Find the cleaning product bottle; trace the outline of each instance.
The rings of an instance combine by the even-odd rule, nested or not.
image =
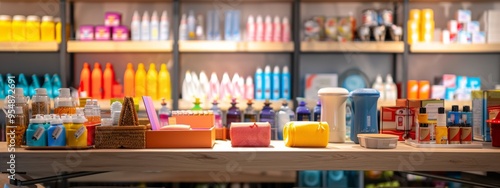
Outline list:
[[[272,41],[275,42],[281,42],[282,40],[282,25],[279,16],[275,16],[273,24],[273,37]]]
[[[381,74],[377,75],[376,80],[374,83],[372,88],[377,90],[378,92],[379,90],[380,95],[379,100],[384,100],[386,98],[384,94],[385,94],[385,92],[387,84],[384,85],[381,75],[379,75]]]
[[[191,90],[190,88],[192,94],[193,94],[194,97],[200,97],[200,85],[199,81],[198,76],[193,70],[191,73],[192,81],[190,85]]]
[[[219,98],[220,84],[216,73],[214,71],[211,75],[211,77],[209,83],[209,87],[208,100],[217,100]]]
[[[222,100],[224,100],[228,99],[232,97],[231,95],[233,87],[232,89],[232,86],[231,81],[227,72],[226,71],[223,75],[221,83],[220,92],[220,96]]]
[[[289,21],[287,17],[283,17],[282,26],[282,42],[290,42],[291,34]]]
[[[20,73],[18,77],[18,81],[16,87],[18,88],[22,88],[23,90],[23,94],[24,96],[28,96],[29,92],[28,87],[27,80],[23,73]]]
[[[212,105],[211,110],[213,111],[215,118],[215,127],[218,128],[223,128],[222,116],[222,112],[220,108],[219,109],[217,100],[214,100],[212,103]]]
[[[273,25],[271,16],[267,15],[265,18],[264,27],[264,41],[268,42],[272,41],[273,37]]]
[[[134,94],[135,76],[135,72],[133,68],[133,64],[132,63],[128,63],[127,66],[127,68],[124,74],[124,95],[128,97],[132,97],[136,96]]]
[[[100,64],[96,62],[92,71],[92,83],[91,96],[92,98],[101,99],[103,98],[102,91],[103,79],[101,66]]]
[[[34,15],[29,15],[28,17],[27,15],[26,26],[26,40],[29,41],[33,42],[34,41],[40,41],[40,19],[38,16]]]
[[[47,146],[47,133],[44,124],[45,124],[45,120],[42,115],[37,115],[32,119],[30,119],[30,123],[26,132],[26,145],[29,146]]]
[[[66,135],[68,135],[68,131],[71,127],[73,123],[72,116],[70,115],[63,114],[62,116],[61,114],[61,119],[63,123],[63,127],[64,126],[66,131]],[[66,137],[66,142],[68,142],[68,137]]]
[[[151,63],[149,69],[147,73],[147,80],[146,91],[146,95],[151,97],[154,100],[158,99],[158,73],[155,67],[155,63]]]
[[[163,11],[161,16],[160,23],[160,40],[164,41],[169,39],[169,34],[170,36],[169,29],[170,25],[169,23],[167,11]]]
[[[0,41],[3,42],[12,41],[12,20],[11,16],[7,15],[0,15]]]
[[[286,111],[281,110],[277,112],[276,119],[277,119],[276,122],[277,126],[276,126],[278,130],[277,131],[277,140],[283,140],[283,131],[286,124],[291,121],[289,116]]]
[[[90,66],[86,61],[83,66],[83,68],[80,74],[80,87],[79,85],[80,96],[89,96],[92,94],[91,91],[91,86],[92,84],[91,79],[91,75]],[[86,94],[83,94],[84,93]]]
[[[148,11],[145,11],[142,18],[141,27],[141,40],[146,41],[150,40],[151,33],[150,32],[150,21]]]
[[[256,29],[255,20],[253,16],[254,15],[249,15],[248,20],[247,18],[246,31],[247,36],[246,39],[248,41],[255,41],[256,37],[255,35]]]
[[[248,76],[246,79],[245,83],[244,98],[248,100],[253,99],[254,99],[254,87],[253,80],[251,76]]]
[[[52,88],[54,97],[60,96],[59,95],[59,90],[62,86],[62,83],[60,78],[58,74],[54,74],[52,77],[51,81],[52,83]]]
[[[48,137],[48,146],[57,146],[62,147],[66,146],[66,132],[65,128],[62,123],[62,121],[59,116],[55,116],[51,121],[51,125],[48,129],[47,135]]]
[[[435,135],[436,144],[446,144],[448,143],[447,138],[448,132],[447,134],[446,119],[445,108],[443,107],[439,107],[438,110],[437,121],[437,125],[435,129],[435,131],[436,137]]]
[[[264,41],[264,24],[263,19],[261,15],[258,15],[256,19],[256,31],[255,33],[256,37],[256,41]]]
[[[156,41],[159,40],[160,30],[159,20],[158,13],[155,11],[154,11],[151,17],[150,28],[150,40]]]
[[[215,11],[211,10],[208,10],[206,16],[206,26],[207,40],[214,40],[214,23]]]
[[[5,88],[4,90],[6,84],[5,83],[3,79],[3,77],[0,73],[0,100],[2,100],[6,98],[5,92]]]
[[[242,121],[241,117],[241,113],[240,109],[236,106],[237,104],[236,100],[234,97],[231,102],[231,106],[228,110],[227,114],[226,115],[226,127],[229,129],[231,125],[232,122],[240,122]]]
[[[232,89],[233,87],[232,91],[231,96],[237,99],[237,100],[241,98],[242,94],[242,89],[243,88],[239,87],[238,81],[239,83],[240,78],[238,73],[235,73],[233,76],[232,81],[231,79]]]
[[[199,88],[200,93],[200,97],[202,101],[207,101],[207,98],[209,94],[210,90],[210,84],[207,76],[204,71],[201,71],[199,76],[200,90]]]
[[[216,10],[214,12],[213,23],[212,21],[213,25],[213,39],[216,40],[220,40],[222,39],[221,36],[219,16],[219,12],[220,11]]]
[[[288,102],[287,100],[283,100],[282,105],[280,109],[282,111],[288,112],[286,113],[289,115],[290,121],[295,121],[295,114],[292,109],[288,106]]]
[[[159,115],[159,119],[160,127],[163,127],[169,125],[169,124],[168,120],[171,115],[171,111],[168,109],[167,104],[165,101],[165,98],[162,98],[161,108],[160,109],[158,113]]]
[[[257,122],[257,114],[256,112],[252,106],[253,103],[252,100],[248,100],[247,105],[247,107],[244,112],[243,122]]]
[[[60,90],[59,88],[60,95],[54,100],[56,101],[55,104],[54,114],[60,115],[65,114],[69,115],[76,114],[76,108],[72,99],[69,88],[61,88]]]
[[[280,81],[281,76],[280,74],[280,70],[279,66],[275,66],[272,75],[272,94],[271,98],[274,100],[276,100],[280,99],[281,86]]]
[[[317,104],[313,110],[313,121],[320,121],[321,119],[321,104],[319,99],[317,103]]]
[[[180,22],[179,31],[179,40],[188,40],[188,34],[187,25],[187,21],[186,14],[183,14]]]
[[[113,84],[115,80],[115,74],[111,63],[107,63],[104,71],[103,78],[103,87],[104,99],[110,99],[114,96],[113,93]]]
[[[205,40],[203,28],[203,19],[202,15],[198,15],[197,19],[196,23],[197,22],[195,30],[196,40]]]
[[[311,114],[309,110],[306,105],[308,105],[307,104],[304,99],[299,99],[301,98],[297,99],[299,101],[299,105],[296,110],[296,115],[297,121],[310,121],[311,119]]]
[[[275,113],[271,106],[270,107],[271,103],[269,100],[270,99],[266,99],[264,103],[264,106],[260,113],[259,120],[261,122],[268,122],[271,126],[271,138],[272,140],[276,140],[278,138],[278,134],[277,129],[275,122]]]
[[[50,75],[49,74],[45,74],[44,77],[44,82],[42,86],[44,88],[47,90],[47,94],[50,98],[54,98],[53,92],[52,90],[52,86],[50,78]]]
[[[159,88],[158,97],[164,98],[168,100],[171,100],[171,80],[169,72],[166,64],[161,64],[160,70],[158,76],[158,90]]]
[[[264,75],[262,69],[259,67],[258,67],[255,73],[255,85],[254,83],[255,89],[255,99],[260,100],[264,99],[263,93],[264,87]]]
[[[386,77],[386,82],[385,86],[384,95],[386,100],[396,100],[398,98],[397,93],[397,87],[393,80],[392,76],[389,73]]]
[[[228,41],[232,41],[233,40],[232,31],[231,33],[232,26],[231,28],[232,20],[232,10],[229,10],[225,12],[224,27],[224,40]]]
[[[52,16],[44,16],[42,17],[41,30],[41,40],[44,41],[55,41],[56,34],[55,31],[55,25],[54,20]]]
[[[85,147],[87,146],[87,142],[88,132],[86,126],[84,125],[86,121],[87,121],[85,117],[81,115],[74,115],[73,117],[72,115],[73,122],[69,129],[65,132],[67,132],[67,142],[68,146],[73,147]]]
[[[135,76],[135,97],[141,97],[146,95],[146,71],[143,63],[139,63],[138,66]]]
[[[264,74],[263,79],[264,80],[263,84],[264,90],[263,89],[264,94],[263,99],[271,99],[272,95],[272,82],[271,78],[272,76],[271,69],[269,65],[267,65],[264,70]]]
[[[31,77],[32,82],[31,83],[29,86],[29,89],[28,96],[32,97],[31,96],[35,95],[36,91],[35,92],[36,88],[40,88],[39,79],[38,81],[38,76],[35,74],[34,73]]]
[[[191,92],[190,83],[191,85],[192,79],[191,74],[189,70],[187,70],[185,74],[184,79],[182,85],[182,99],[187,101],[191,100],[193,96]]]
[[[196,27],[196,20],[193,9],[189,11],[189,16],[187,18],[187,28],[188,36],[189,40],[196,40],[196,35],[195,31]]]
[[[140,16],[138,12],[139,11],[134,11],[131,24],[131,37],[133,41],[137,41],[141,40],[142,37],[141,32],[141,25]]]
[[[194,102],[193,103],[194,105],[192,109],[190,110],[203,110],[203,109],[200,104],[201,104],[200,98],[196,97]]]
[[[13,41],[26,41],[26,20],[25,16],[21,15],[16,15],[13,17],[12,26],[12,37]]]
[[[240,11],[238,10],[234,10],[232,11],[231,20],[231,30],[232,40],[235,41],[239,41],[241,40],[240,23]]]
[[[288,68],[288,66],[284,66],[283,69],[281,76],[281,89],[280,93],[282,99],[289,100],[291,97],[290,91],[291,85],[290,87],[291,81],[291,77]]]

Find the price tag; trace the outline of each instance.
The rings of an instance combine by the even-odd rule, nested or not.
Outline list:
[[[85,126],[80,127],[77,131],[76,130],[74,137],[75,135],[76,140],[77,139],[82,135],[83,135],[83,134],[86,130]]]
[[[54,129],[54,130],[52,134],[52,138],[55,140],[57,140],[61,134],[62,132],[62,128],[58,126]]]
[[[38,127],[34,134],[32,138],[32,140],[37,141],[38,141],[43,134],[45,130],[43,127]]]

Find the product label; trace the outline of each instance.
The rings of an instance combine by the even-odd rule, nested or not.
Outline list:
[[[472,142],[472,127],[462,127],[461,130],[461,144],[471,144]]]
[[[74,136],[75,136],[76,139],[80,138],[81,134],[82,136],[86,130],[87,129],[83,126],[81,127],[76,131]]]
[[[255,96],[256,94],[255,98],[258,99],[263,99],[263,95],[262,91],[263,87],[262,80],[262,76],[256,76],[255,87],[256,87],[255,92]]]
[[[61,134],[62,132],[62,128],[58,126],[56,127],[55,128],[52,134],[52,138],[55,140],[57,140]]]
[[[436,139],[436,144],[447,144],[448,142],[447,128],[445,127],[436,127],[436,136],[435,141]]]
[[[437,120],[438,110],[439,107],[443,107],[444,103],[440,102],[438,103],[429,103],[425,105],[426,110],[428,115],[428,120]]]
[[[37,141],[38,141],[43,134],[45,130],[43,127],[38,127],[34,134],[33,135],[32,140]]]
[[[245,114],[244,117],[244,122],[256,122],[257,120],[256,115],[252,114]]]
[[[222,122],[221,115],[219,114],[215,114],[215,124],[216,128],[221,128],[223,127]]]
[[[419,142],[422,143],[430,143],[430,131],[429,127],[420,127],[419,130]]]
[[[280,97],[280,91],[279,84],[280,86],[279,81],[280,83],[279,78],[279,76],[274,76],[273,83],[274,87],[273,88],[273,94],[272,98],[275,100],[279,99]]]
[[[460,139],[461,135],[460,132],[460,127],[449,127],[448,132],[448,136],[449,144],[460,144]]]

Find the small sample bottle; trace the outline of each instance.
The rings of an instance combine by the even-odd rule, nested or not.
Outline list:
[[[461,133],[461,129],[459,123],[460,116],[460,112],[457,110],[459,109],[458,105],[453,105],[452,107],[452,111],[450,111],[449,110],[447,119],[448,133],[448,143],[451,144],[460,144]]]
[[[460,122],[461,128],[460,133],[461,131],[461,138],[460,140],[461,144],[472,144],[472,128],[471,124],[472,118],[472,114],[470,110],[470,106],[463,106],[463,112],[462,110],[461,115]]]
[[[59,88],[60,96],[55,99],[56,103],[55,102],[56,106],[54,112],[55,114],[60,115],[65,114],[69,115],[76,114],[76,107],[75,107],[70,94],[70,89],[68,88],[61,88],[60,90]]]
[[[241,112],[239,108],[235,105],[237,105],[236,99],[234,98],[233,98],[231,103],[231,107],[229,108],[227,113],[226,116],[226,127],[229,129],[231,125],[232,122],[241,122],[242,120],[241,116]]]
[[[200,98],[195,98],[195,102],[193,103],[194,105],[192,109],[190,110],[203,110],[201,106],[200,105],[201,103]]]
[[[47,90],[44,88],[37,88],[36,90],[36,94],[33,96],[31,105],[32,113],[32,117],[34,117],[39,114],[43,115],[50,114],[50,99],[48,95],[47,94]]]
[[[444,107],[439,107],[438,110],[437,121],[437,125],[435,129],[435,131],[436,137],[435,135],[436,144],[447,144],[448,142],[448,129],[446,126],[446,116]]]
[[[214,100],[212,103],[212,105],[211,110],[213,111],[215,118],[215,127],[218,128],[223,128],[222,116],[222,112],[220,108],[219,109],[217,100]]]
[[[48,130],[47,134],[48,138],[48,146],[57,146],[61,147],[62,146],[66,146],[66,131],[62,121],[59,116],[55,116],[51,121],[51,125]]]
[[[26,145],[29,146],[47,146],[47,133],[44,124],[45,124],[45,120],[42,115],[36,115],[34,119],[30,119],[30,123],[27,130],[26,135]]]
[[[169,120],[168,120],[171,115],[171,111],[168,109],[167,104],[165,101],[165,98],[162,98],[161,108],[160,109],[158,113],[159,115],[159,119],[160,127],[163,127],[169,125]]]
[[[257,122],[257,114],[252,105],[253,104],[252,100],[248,100],[247,105],[247,107],[244,112],[244,118],[243,122]]]
[[[426,112],[426,108],[422,107],[421,107],[419,111],[418,118],[419,127],[418,138],[419,143],[424,144],[430,144],[430,140],[431,136],[430,131],[428,120],[428,115]]]
[[[297,121],[310,121],[311,119],[311,114],[309,110],[306,105],[308,104],[303,100],[302,99],[299,103],[299,105],[296,110],[296,115]]]
[[[86,147],[87,145],[87,130],[85,125],[83,124],[87,121],[85,117],[81,115],[75,115],[71,118],[73,119],[73,123],[72,124],[66,132],[67,132],[67,142],[68,146],[73,147]]]
[[[313,112],[313,121],[320,121],[321,119],[321,104],[319,99],[317,103],[317,104],[314,109]]]
[[[266,99],[264,106],[261,112],[260,113],[260,122],[268,122],[271,126],[271,140],[276,140],[278,139],[278,135],[277,128],[275,122],[275,113],[271,106],[270,107],[271,103],[269,100],[270,99]]]

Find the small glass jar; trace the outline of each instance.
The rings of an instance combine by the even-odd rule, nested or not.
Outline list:
[[[68,88],[61,88],[60,90],[59,88],[60,95],[56,99],[54,113],[60,116],[60,115],[64,114],[71,115],[76,114],[76,107],[73,102],[70,93],[70,89]]]
[[[31,103],[32,112],[32,116],[33,118],[37,116],[38,114],[43,115],[50,114],[50,99],[47,94],[47,90],[44,88],[38,88],[36,89],[36,93],[33,97]]]
[[[14,114],[11,114],[7,115],[6,122],[7,126],[6,127],[6,136],[7,144],[10,148],[12,146],[15,147],[19,147],[25,143],[25,141],[24,136],[27,129],[27,123],[25,119],[23,107],[19,106],[15,106],[14,109]]]

